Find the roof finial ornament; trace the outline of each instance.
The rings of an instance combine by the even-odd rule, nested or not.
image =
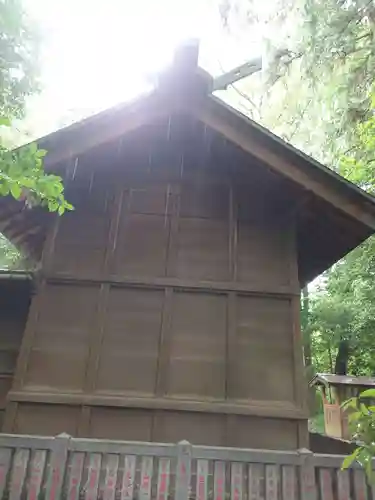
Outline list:
[[[210,75],[198,66],[199,50],[199,40],[195,39],[188,39],[179,45],[175,52],[172,65],[165,71],[159,75],[158,82],[158,87],[159,91],[177,94],[183,92],[185,95],[187,91],[190,96],[196,94],[206,95],[211,93],[213,80]]]

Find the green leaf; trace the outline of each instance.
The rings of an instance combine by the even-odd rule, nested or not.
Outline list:
[[[65,210],[65,207],[62,205],[60,205],[58,209],[58,213],[60,216],[64,214]]]
[[[362,415],[362,412],[353,412],[348,414],[348,419],[349,423],[352,423],[359,419]]]
[[[10,187],[10,191],[12,195],[15,199],[19,199],[21,195],[22,191],[21,187],[16,183],[12,183]]]
[[[361,451],[362,449],[362,447],[357,447],[359,448],[355,449],[353,453],[345,458],[342,463],[341,469],[343,470],[349,468],[352,463],[354,462]]]
[[[375,389],[367,389],[360,394],[360,398],[375,398]]]
[[[47,150],[42,149],[38,149],[35,154],[36,157],[38,158],[42,158],[46,156],[47,154]]]
[[[357,409],[358,407],[358,399],[353,397],[345,401],[341,404],[341,406],[343,409],[352,408]]]
[[[8,127],[11,126],[11,120],[7,117],[0,117],[0,126],[4,126]]]

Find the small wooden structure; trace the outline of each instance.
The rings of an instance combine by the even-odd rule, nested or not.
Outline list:
[[[294,451],[272,451],[196,446],[184,441],[177,444],[158,444],[77,439],[64,435],[52,438],[0,435],[0,498],[19,499],[23,498],[53,500],[62,498],[72,500],[84,499],[165,500],[171,499],[180,500],[264,500],[369,500],[375,497],[375,487],[367,484],[364,472],[356,463],[350,470],[341,471],[343,456],[314,454],[305,449]]]
[[[185,439],[200,444],[290,450],[308,446],[306,391],[299,323],[300,285],[308,282],[372,234],[375,228],[375,200],[328,169],[283,142],[212,95],[212,78],[197,67],[197,48],[184,48],[151,94],[129,104],[116,107],[43,138],[39,145],[48,150],[46,169],[64,176],[67,197],[76,209],[60,218],[40,209],[26,210],[22,204],[10,199],[0,199],[0,230],[41,263],[12,387],[7,398],[4,432],[55,435],[63,432],[82,437],[169,442]]]
[[[316,374],[310,383],[310,387],[318,386],[321,390],[323,402],[324,414],[325,431],[328,436],[344,439],[351,439],[350,432],[348,425],[347,411],[340,406],[349,398],[356,397],[366,389],[375,387],[375,378],[360,376],[359,377],[353,376],[330,374]]]

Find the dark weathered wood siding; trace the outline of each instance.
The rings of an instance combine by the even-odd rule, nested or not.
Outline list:
[[[75,211],[57,219],[46,243],[43,264],[43,278],[31,309],[7,416],[6,430],[23,433],[57,433],[63,431],[82,436],[163,441],[190,440],[195,443],[292,449],[307,444],[298,315],[298,284],[293,216],[288,205],[290,193],[284,181],[256,163],[244,166],[241,154],[217,136],[216,156],[204,149],[209,139],[196,137],[188,148],[169,138],[170,124],[157,129],[165,138],[151,141],[140,131],[122,145],[111,158],[94,154],[71,162],[66,190],[75,207]]]
[[[7,394],[11,387],[18,355],[27,318],[29,306],[31,298],[31,283],[27,278],[23,279],[22,277],[10,278],[4,274],[0,276],[0,431],[3,423]]]

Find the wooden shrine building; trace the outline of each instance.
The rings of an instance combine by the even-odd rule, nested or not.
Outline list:
[[[371,377],[344,375],[329,374],[317,373],[309,383],[310,387],[316,387],[320,389],[323,401],[324,418],[325,432],[327,436],[341,439],[350,440],[351,435],[348,423],[348,418],[347,409],[343,408],[342,404],[349,399],[353,397],[358,397],[360,393],[367,389],[375,388],[375,378]]]
[[[177,53],[173,66],[161,76],[154,91],[132,103],[115,107],[40,139],[40,146],[48,150],[46,169],[64,176],[67,198],[76,210],[61,217],[40,209],[26,209],[22,203],[11,199],[0,199],[0,231],[39,263],[32,300],[11,388],[7,394],[3,432],[55,435],[63,431],[73,436],[167,442],[185,439],[192,443],[289,450],[308,446],[306,391],[299,324],[300,286],[310,281],[373,233],[375,226],[374,199],[211,95],[212,78],[197,67],[197,49],[185,48]]]

